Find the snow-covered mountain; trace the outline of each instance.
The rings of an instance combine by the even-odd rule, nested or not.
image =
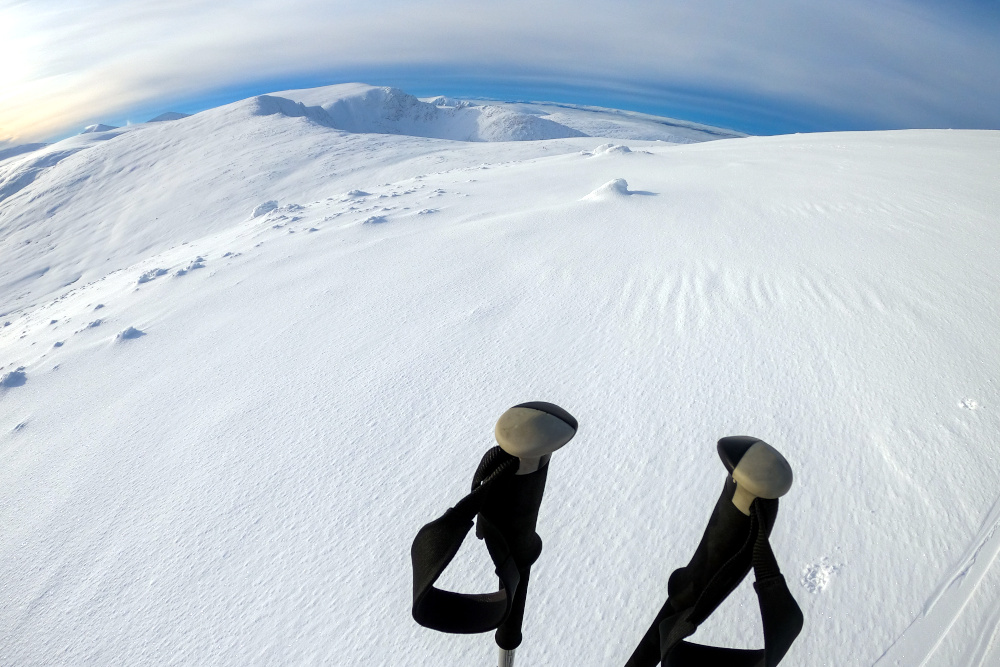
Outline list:
[[[260,96],[186,117],[90,133],[0,156],[0,551],[5,567],[0,597],[0,665],[337,664],[491,665],[496,653],[491,636],[447,636],[412,622],[409,546],[417,530],[462,497],[501,412],[526,399],[556,402],[580,419],[578,438],[554,455],[538,527],[545,547],[533,571],[519,665],[623,664],[666,596],[666,578],[692,554],[725,477],[713,447],[722,435],[752,433],[779,448],[794,466],[796,482],[782,504],[772,542],[807,623],[784,663],[791,665],[993,665],[999,660],[1000,500],[998,493],[998,327],[1000,132],[918,131],[726,138],[727,132],[672,120],[583,107],[414,98],[398,90],[349,85]],[[728,646],[761,645],[760,622],[748,582],[696,633],[694,640]],[[484,591],[496,581],[481,543],[470,537],[440,585]]]
[[[398,90],[358,84],[346,84],[262,95],[187,117],[164,113],[173,123],[152,122],[124,127],[91,126],[83,134],[0,160],[0,233],[4,233],[4,261],[0,262],[0,317],[21,301],[34,300],[81,280],[93,280],[191,236],[230,228],[232,209],[267,192],[300,198],[337,176],[362,177],[354,171],[380,173],[410,159],[437,162],[447,158],[455,166],[472,166],[508,153],[513,160],[537,154],[538,146],[468,147],[453,142],[515,142],[583,136],[581,132],[536,115],[495,106],[431,104]],[[655,134],[670,118],[624,123],[617,134]],[[702,127],[674,140],[685,143],[713,138],[725,131]],[[50,251],[68,236],[77,239],[70,257],[54,262]],[[169,233],[156,222],[172,219]],[[424,138],[448,139],[452,142],[426,142]],[[589,141],[559,151],[594,145]],[[612,112],[586,111],[584,117]],[[394,173],[410,174],[408,165]]]
[[[257,98],[261,113],[281,113],[291,116],[305,115],[321,125],[350,132],[394,134],[466,141],[519,141],[564,138],[584,135],[580,132],[546,119],[492,105],[476,106],[462,104],[451,106],[428,103],[397,89],[375,87],[362,84],[345,84],[314,89],[287,91]]]

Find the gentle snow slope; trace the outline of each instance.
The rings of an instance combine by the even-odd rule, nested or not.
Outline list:
[[[629,140],[630,151],[590,137],[496,144],[340,131],[291,113],[262,114],[258,98],[179,120],[80,136],[1,164],[31,180],[0,201],[0,556],[5,564],[0,604],[0,665],[185,664],[492,665],[496,656],[491,636],[447,636],[421,628],[410,619],[410,544],[417,530],[462,497],[502,410],[525,399],[557,402],[580,419],[580,435],[554,456],[539,524],[545,550],[534,569],[519,665],[622,665],[666,596],[666,579],[694,550],[726,474],[713,449],[719,436],[747,433],[769,440],[791,460],[797,480],[782,505],[772,543],[807,620],[787,665],[997,665],[1000,526],[997,384],[1000,132],[919,131],[748,138],[676,146]],[[694,635],[696,640],[734,647],[761,644],[757,606],[748,582]],[[482,544],[470,537],[441,585],[483,591],[496,583]]]

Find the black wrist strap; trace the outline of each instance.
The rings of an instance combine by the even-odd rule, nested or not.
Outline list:
[[[491,487],[498,481],[516,473],[520,461],[495,446],[482,459],[473,481],[472,492],[438,518],[420,529],[411,547],[411,558],[413,570],[413,617],[422,626],[449,633],[476,633],[489,631],[501,625],[510,612],[520,579],[519,571],[504,537],[481,512],[487,501]],[[456,593],[435,588],[434,584],[455,556],[479,514],[479,529],[494,563],[501,587],[499,591],[480,594]]]
[[[801,630],[804,620],[800,609],[789,591],[779,568],[768,540],[773,515],[763,510],[763,504],[756,501],[752,504],[751,533],[743,549],[752,548],[752,564],[755,576],[754,588],[757,594],[763,625],[765,649],[731,649],[701,645],[685,641],[697,628],[694,618],[700,617],[699,604],[661,619],[658,626],[661,667],[775,667],[785,655]]]

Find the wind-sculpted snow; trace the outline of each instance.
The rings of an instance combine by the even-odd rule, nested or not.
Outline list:
[[[617,178],[604,184],[583,198],[587,200],[597,201],[610,199],[627,196],[631,194],[628,188],[628,184],[626,180],[621,178]]]
[[[390,655],[418,665],[489,665],[497,653],[491,635],[444,636],[413,624],[409,548],[417,530],[463,497],[500,413],[523,400],[552,400],[580,419],[580,434],[553,456],[538,527],[545,548],[533,568],[519,664],[593,666],[623,664],[666,597],[668,575],[689,561],[726,476],[714,446],[723,435],[752,434],[774,444],[794,467],[795,484],[782,502],[771,543],[807,623],[783,665],[998,665],[1000,492],[997,308],[1000,132],[921,131],[748,138],[683,145],[611,137],[487,143],[348,131],[315,121],[331,91],[254,98],[185,118],[78,137],[4,162],[39,169],[35,179],[0,203],[0,558],[0,665],[383,664]],[[692,638],[704,644],[762,646],[756,597],[746,581]],[[496,576],[482,543],[470,536],[438,585],[472,593],[496,588]]]

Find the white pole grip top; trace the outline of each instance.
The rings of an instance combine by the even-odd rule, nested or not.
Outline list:
[[[748,436],[731,436],[720,440],[718,444],[719,454],[737,486],[732,502],[743,513],[749,516],[750,506],[754,498],[775,499],[787,494],[792,484],[793,478],[791,466],[781,453],[764,441]]]
[[[507,453],[522,459],[521,474],[532,472],[542,465],[539,461],[569,442],[576,434],[578,425],[576,419],[563,409],[553,404],[541,402],[531,402],[517,405],[507,410],[496,423],[495,436],[500,447]]]

